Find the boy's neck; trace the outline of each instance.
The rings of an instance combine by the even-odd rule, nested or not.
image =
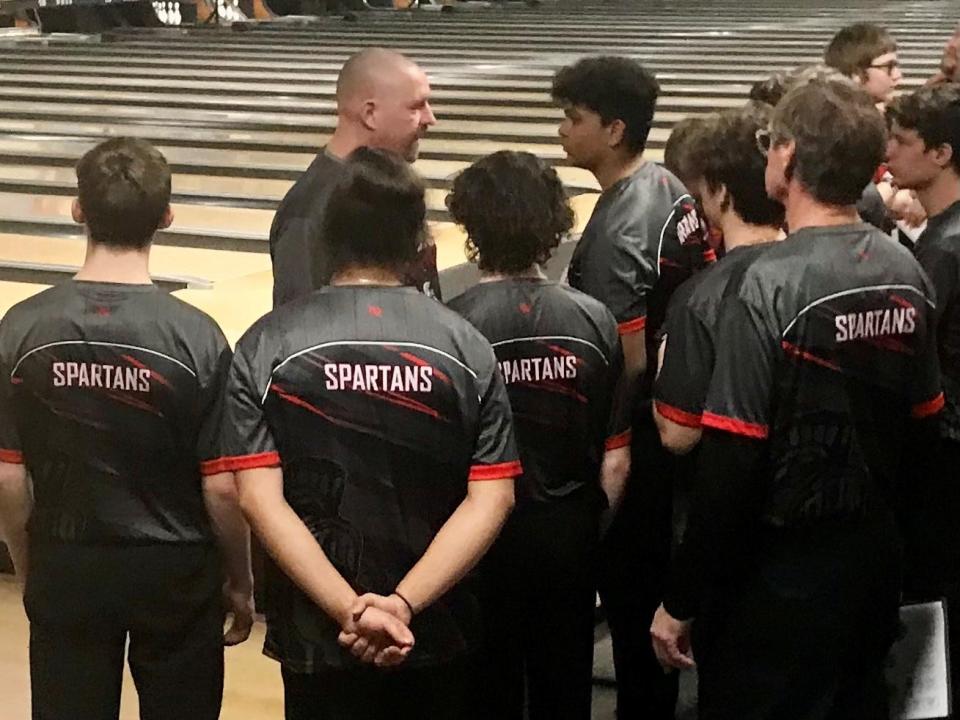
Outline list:
[[[77,280],[95,282],[106,282],[122,284],[152,284],[152,279],[149,272],[150,245],[140,250],[110,247],[88,240],[85,259],[82,267],[73,278]]]

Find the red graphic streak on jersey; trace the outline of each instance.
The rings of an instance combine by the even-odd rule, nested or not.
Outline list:
[[[911,414],[914,419],[923,419],[936,414],[942,410],[945,404],[945,399],[942,392],[935,397],[923,403],[915,405],[912,409]]]
[[[563,356],[571,356],[576,354],[572,351],[555,345],[545,343],[546,347],[557,354]],[[578,357],[577,362],[578,365],[583,365],[584,361]]]
[[[877,337],[875,338],[863,338],[861,341],[881,349],[906,354],[913,355],[914,351],[908,345],[893,337]]]
[[[361,391],[363,394],[380,399],[398,406],[428,415],[437,419],[441,419],[439,412],[429,406],[397,393],[389,391]]]
[[[539,389],[556,394],[569,396],[584,404],[588,402],[587,398],[573,388],[568,387],[552,381],[546,381],[542,380],[538,382],[520,381],[513,384]]]
[[[137,399],[120,393],[104,389],[104,393],[109,397],[122,403],[140,410],[147,411],[161,418],[165,416],[160,410],[146,402]]]
[[[121,357],[136,367],[149,370],[151,379],[154,379],[161,384],[172,389],[172,384],[161,374],[129,355],[122,355]]]
[[[429,362],[410,353],[401,351],[399,353],[400,357],[416,365],[421,366],[432,367],[432,366]],[[433,375],[448,385],[452,385],[450,378],[436,367],[434,367],[433,370]]]
[[[891,301],[905,308],[915,308],[914,304],[909,301],[901,296],[894,294],[889,295]]]
[[[273,384],[270,388],[271,392],[275,393],[281,399],[291,404],[302,408],[325,419],[332,424],[365,433],[369,432],[369,429],[355,423],[335,417],[321,410],[304,399],[292,394],[286,392],[280,386]]]
[[[789,354],[793,356],[838,372],[841,368],[837,365],[827,360],[809,352],[784,340],[781,344],[782,348]]]

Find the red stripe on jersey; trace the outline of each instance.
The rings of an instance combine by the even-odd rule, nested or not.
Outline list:
[[[945,402],[944,394],[941,392],[935,397],[925,402],[913,406],[911,414],[914,419],[923,419],[939,413],[943,409]]]
[[[799,358],[828,369],[836,371],[840,370],[839,366],[827,360],[805,350],[784,340],[781,344],[783,349],[795,357]]]
[[[207,476],[225,472],[230,472],[280,466],[281,462],[279,454],[275,451],[256,454],[237,456],[223,457],[200,463],[201,475]]]
[[[704,412],[702,418],[702,426],[710,428],[717,429],[751,438],[764,440],[769,436],[769,428],[765,425],[752,423],[708,412]]]
[[[632,438],[632,430],[628,430],[605,439],[605,450],[609,451],[625,447],[630,445]]]
[[[691,413],[659,401],[655,401],[655,407],[657,411],[661,416],[670,421],[682,426],[696,429],[702,427],[702,418],[701,414]]]
[[[646,316],[642,316],[637,318],[618,324],[618,331],[621,336],[624,335],[630,334],[644,330],[646,322]]]
[[[0,449],[0,462],[11,464],[24,464],[24,460],[22,452],[16,450]]]
[[[483,481],[498,480],[516,477],[522,474],[522,467],[519,461],[510,462],[488,465],[475,465],[471,467],[468,478],[469,481]]]

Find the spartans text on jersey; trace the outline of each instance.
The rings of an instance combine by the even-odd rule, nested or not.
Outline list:
[[[577,357],[572,355],[565,355],[557,357],[536,357],[517,359],[507,359],[499,362],[500,370],[506,384],[521,382],[533,383],[543,381],[566,380],[577,378]]]
[[[433,367],[428,365],[400,366],[379,364],[326,363],[323,367],[326,380],[325,385],[327,390],[398,392],[432,392]]]
[[[151,371],[147,368],[143,368],[96,363],[59,361],[52,364],[53,387],[81,387],[98,388],[131,392],[150,392]]]
[[[837,343],[891,335],[910,334],[915,331],[916,319],[916,309],[912,307],[878,309],[844,314],[835,316],[836,338]]]

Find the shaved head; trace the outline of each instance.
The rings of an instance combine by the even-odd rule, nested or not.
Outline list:
[[[429,102],[430,88],[427,76],[414,62],[398,52],[382,48],[368,48],[350,57],[339,74],[336,92],[338,119],[338,131],[347,132],[356,138],[358,144],[392,150],[412,161],[417,157],[419,139],[435,121]]]
[[[338,104],[352,101],[375,93],[396,76],[413,70],[420,71],[416,64],[400,53],[382,48],[369,48],[352,55],[346,62],[339,73],[336,90],[336,97]]]

